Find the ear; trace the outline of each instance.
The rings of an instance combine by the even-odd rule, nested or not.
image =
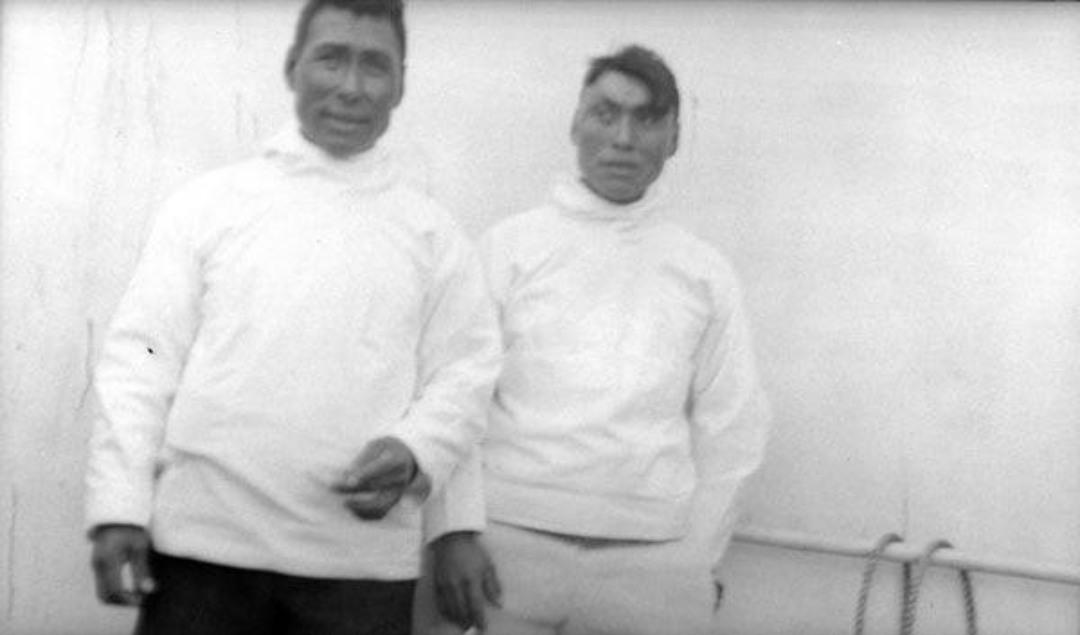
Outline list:
[[[678,148],[679,143],[680,127],[677,115],[672,122],[672,128],[671,135],[668,142],[667,154],[667,158],[670,158],[674,156]]]
[[[295,90],[295,82],[294,78],[296,65],[297,66],[299,53],[294,46],[290,48],[286,56],[283,70],[287,84],[290,90]]]
[[[575,146],[579,145],[580,137],[580,131],[581,109],[580,107],[574,112],[571,123],[570,134],[570,139]]]
[[[399,79],[393,106],[395,109],[402,102],[405,91],[405,66],[403,62],[401,67],[401,71],[399,75]]]

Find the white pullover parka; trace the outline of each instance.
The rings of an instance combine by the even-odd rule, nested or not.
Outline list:
[[[399,182],[388,155],[377,148],[348,161],[332,159],[293,130],[274,138],[263,156],[204,175],[175,194],[162,209],[105,341],[94,381],[101,408],[92,437],[87,482],[87,524],[126,523],[148,527],[156,550],[220,564],[313,577],[415,579],[423,537],[422,496],[414,490],[381,521],[362,521],[351,514],[332,487],[370,440],[388,434],[408,445],[431,492],[437,492],[484,432],[484,416],[500,361],[498,326],[474,251],[445,210]],[[482,527],[483,518],[448,518],[455,508],[443,507],[427,521],[429,537],[449,527]]]
[[[481,251],[501,319],[506,357],[496,391],[483,453],[489,520],[577,536],[654,541],[681,540],[710,566],[717,564],[732,533],[744,484],[761,462],[765,447],[768,410],[756,373],[749,329],[736,276],[720,252],[671,223],[658,219],[659,195],[654,191],[630,205],[615,205],[595,195],[576,179],[563,179],[549,204],[501,222],[481,240]]]

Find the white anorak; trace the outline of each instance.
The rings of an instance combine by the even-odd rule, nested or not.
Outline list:
[[[617,205],[600,198],[575,179],[563,179],[547,205],[500,222],[480,243],[496,305],[500,308],[506,358],[496,392],[483,451],[489,520],[573,536],[650,541],[683,541],[711,566],[717,564],[733,531],[743,486],[762,461],[769,413],[756,373],[750,333],[737,278],[718,250],[659,217],[660,197],[655,191],[633,204]]]
[[[500,361],[498,325],[475,253],[446,210],[397,179],[390,157],[377,148],[350,160],[335,160],[291,130],[273,139],[264,155],[208,174],[180,190],[163,206],[107,337],[94,378],[101,409],[93,433],[87,481],[88,526],[121,522],[148,527],[157,551],[227,565],[315,577],[393,579],[416,578],[424,532],[423,495],[439,491],[483,433],[484,416]],[[333,486],[370,440],[388,435],[403,441],[416,457],[423,478],[383,520],[363,522],[348,511]],[[455,506],[441,506],[426,521],[429,539],[447,528],[482,527],[482,507],[474,503],[457,506],[465,514],[481,510],[480,518],[455,517]]]

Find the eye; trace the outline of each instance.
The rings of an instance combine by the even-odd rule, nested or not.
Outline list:
[[[392,73],[394,62],[389,56],[375,53],[362,55],[360,59],[360,63],[364,71],[372,75],[380,76],[384,76]]]
[[[389,65],[373,62],[366,62],[362,64],[362,66],[365,72],[374,76],[384,76],[390,73],[390,69]]]
[[[315,57],[315,62],[321,66],[328,69],[336,69],[341,65],[343,58],[340,53],[333,51],[328,51],[317,54]]]
[[[634,116],[636,122],[644,127],[654,127],[660,124],[664,119],[665,115],[654,109],[648,108],[645,108],[635,111]]]
[[[617,118],[617,113],[615,109],[605,105],[601,105],[593,108],[589,111],[592,117],[604,125],[609,125],[615,122]]]

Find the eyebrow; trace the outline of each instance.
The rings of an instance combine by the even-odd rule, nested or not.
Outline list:
[[[314,43],[311,50],[313,54],[333,53],[338,54],[358,51],[359,57],[365,61],[382,63],[388,65],[393,63],[393,56],[382,50],[366,48],[358,49],[346,43],[331,41]]]
[[[592,104],[592,109],[611,109],[619,111],[627,111],[637,115],[644,115],[659,118],[666,115],[668,111],[662,111],[654,102],[655,100],[637,106],[629,107],[606,96],[600,96],[597,101]]]
[[[374,62],[382,65],[389,66],[393,64],[395,60],[393,56],[382,50],[369,49],[365,49],[360,52],[361,61]]]
[[[344,45],[336,42],[323,42],[321,43],[316,43],[311,47],[311,51],[313,54],[334,53],[339,53],[343,52],[348,48]]]
[[[602,95],[597,97],[593,103],[594,106],[599,106],[621,110],[633,110],[641,106],[635,106],[629,107],[624,103]]]

